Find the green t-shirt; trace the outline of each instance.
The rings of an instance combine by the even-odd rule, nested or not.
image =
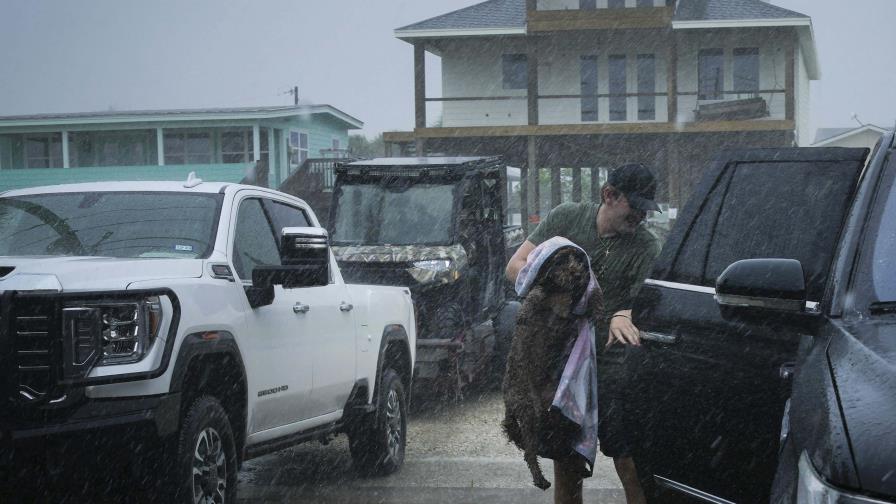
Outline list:
[[[642,225],[638,227],[634,234],[599,238],[596,225],[599,205],[594,203],[564,203],[554,208],[529,236],[528,241],[537,245],[554,236],[561,236],[571,241],[586,251],[591,260],[591,265],[604,296],[604,323],[617,311],[631,308],[635,296],[644,280],[649,274],[653,264],[660,251],[660,244],[656,236]]]

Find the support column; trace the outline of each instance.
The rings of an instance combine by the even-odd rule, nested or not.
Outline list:
[[[269,175],[274,181],[273,187],[276,188],[279,184],[281,180],[279,167],[275,160],[275,147],[274,128],[267,128],[267,135],[268,165]]]
[[[165,164],[164,138],[163,128],[156,128],[157,154],[157,162],[158,166],[164,166]]]
[[[426,127],[426,109],[425,54],[425,47],[423,43],[416,43],[414,46],[414,79],[415,101],[415,128],[419,130]],[[416,135],[416,156],[425,156],[425,143],[423,139]]]
[[[258,124],[254,124],[253,127],[253,161],[256,162],[260,160],[260,128]]]
[[[61,134],[62,159],[63,163],[63,168],[70,168],[69,145],[69,136],[68,131],[62,131]]]
[[[601,191],[600,171],[600,167],[590,167],[591,175],[591,201],[598,204],[601,200],[600,189]]]
[[[561,174],[562,168],[556,167],[550,168],[551,178],[551,200],[550,207],[553,208],[562,203],[562,189]]]
[[[795,120],[795,69],[796,61],[795,52],[797,41],[794,35],[785,38],[786,42],[785,57],[785,120]]]
[[[528,125],[539,125],[538,102],[538,59],[536,38],[530,35],[527,39],[527,91],[528,113]]]
[[[677,122],[678,104],[678,89],[677,85],[678,79],[678,54],[677,35],[672,31],[669,35],[670,44],[667,59],[667,112],[668,114],[667,121],[671,123]]]
[[[582,201],[582,175],[581,168],[575,166],[572,170],[572,201],[577,203]]]
[[[528,167],[525,165],[521,167],[520,176],[520,203],[521,225],[524,232],[528,237],[530,227],[528,221],[529,210],[530,206],[528,200],[528,183],[529,171]]]
[[[530,196],[529,214],[525,216],[526,220],[531,224],[536,225],[540,219],[539,215],[540,211],[540,200],[539,169],[537,161],[538,156],[536,136],[528,136],[528,160],[527,164],[528,172],[528,179],[531,187]]]

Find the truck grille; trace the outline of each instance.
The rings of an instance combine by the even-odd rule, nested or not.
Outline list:
[[[14,364],[17,380],[19,400],[33,401],[43,398],[54,384],[52,359],[54,338],[53,334],[54,317],[51,316],[53,307],[35,303],[24,306],[20,303],[11,325],[11,335],[13,339]]]

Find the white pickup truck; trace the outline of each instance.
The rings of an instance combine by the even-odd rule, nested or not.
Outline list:
[[[412,301],[406,288],[345,284],[316,216],[302,200],[272,190],[236,184],[206,183],[192,177],[185,183],[163,182],[71,184],[0,193],[0,453],[0,480],[16,487],[47,473],[79,484],[77,470],[89,465],[113,478],[141,477],[176,495],[165,502],[235,502],[237,469],[243,460],[307,440],[346,432],[355,466],[363,473],[384,474],[397,470],[403,462],[416,335]]]

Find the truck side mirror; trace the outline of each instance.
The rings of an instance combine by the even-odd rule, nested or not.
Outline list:
[[[326,286],[329,282],[329,247],[327,231],[322,228],[304,227],[284,228],[281,235],[280,252],[281,266],[258,266],[253,271],[253,286],[259,288],[265,288],[269,286],[280,285],[287,289],[305,287]]]
[[[751,311],[758,310],[768,310],[780,312],[801,313],[805,311],[806,301],[806,289],[803,269],[799,261],[791,259],[749,259],[735,262],[728,266],[717,279],[715,299],[720,306],[725,307],[747,309]]]

